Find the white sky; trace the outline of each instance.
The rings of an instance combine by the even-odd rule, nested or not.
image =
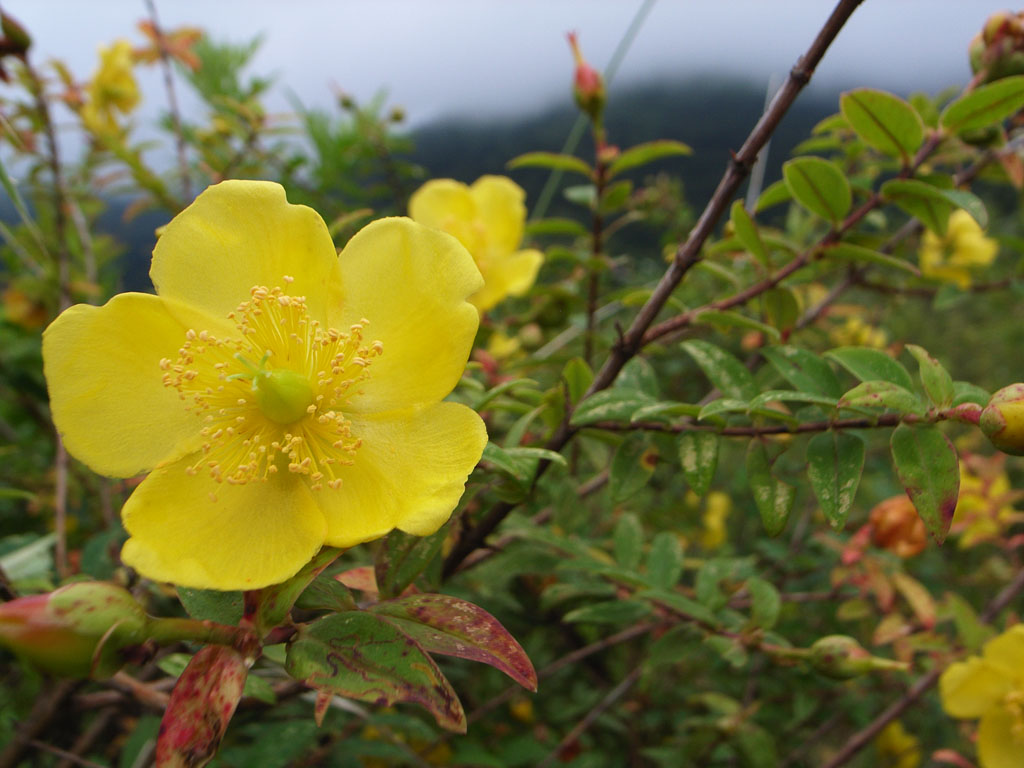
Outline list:
[[[157,0],[162,25],[168,29],[187,24],[203,27],[215,37],[241,43],[262,32],[266,39],[253,71],[277,76],[270,109],[288,109],[287,91],[294,92],[306,105],[330,105],[334,83],[363,101],[384,87],[393,103],[404,106],[413,125],[449,114],[490,115],[530,110],[567,97],[572,68],[565,32],[578,30],[587,59],[603,68],[643,0],[228,0]],[[834,6],[830,0],[657,0],[621,69],[618,84],[660,75],[688,75],[721,70],[748,74],[766,83],[771,73],[786,74]],[[963,83],[968,76],[965,46],[991,12],[1005,8],[1007,0],[865,0],[832,48],[815,78],[819,85],[880,87],[898,91]],[[120,36],[141,43],[134,23],[146,14],[144,0],[0,0],[0,7],[25,24],[36,40],[35,62],[59,56],[84,80],[95,69],[97,46]],[[143,122],[163,109],[161,83],[155,68],[143,77],[144,94],[151,100],[142,113]]]

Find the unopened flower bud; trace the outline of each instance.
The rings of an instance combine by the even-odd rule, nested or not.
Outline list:
[[[907,664],[870,655],[854,638],[842,635],[829,635],[819,639],[811,647],[808,659],[812,667],[821,674],[836,679],[848,679],[878,670],[906,670]]]
[[[1024,73],[1024,14],[1001,11],[989,16],[981,32],[972,39],[968,48],[968,52],[971,68],[974,73],[984,72],[984,80],[989,82],[1010,76]]]
[[[1006,453],[1014,455],[1024,455],[1024,383],[1015,383],[996,392],[982,411],[979,422],[982,430],[994,447]]]
[[[3,34],[6,53],[23,57],[31,46],[32,40],[24,27],[7,14],[0,11],[0,30]]]
[[[606,98],[604,82],[600,73],[585,61],[580,50],[576,33],[570,31],[568,38],[574,58],[576,66],[573,85],[573,94],[578,107],[596,123],[600,122]]]
[[[143,642],[147,618],[142,608],[127,590],[113,584],[100,582],[80,582],[63,587],[51,593],[24,597],[0,604],[0,643],[31,663],[51,673],[72,677],[109,676],[124,663],[119,652],[127,647]]]
[[[927,532],[924,524],[907,494],[900,494],[878,503],[870,512],[871,540],[877,546],[892,552],[901,558],[908,558],[916,555],[923,551],[927,545]]]

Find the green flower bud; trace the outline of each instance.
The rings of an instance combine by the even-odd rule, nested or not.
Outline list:
[[[839,635],[831,635],[820,638],[809,649],[808,660],[812,667],[821,674],[834,679],[849,679],[877,670],[906,670],[907,664],[870,655],[853,637]]]
[[[980,427],[994,447],[1006,453],[1014,455],[1024,455],[1024,383],[1015,383],[996,392],[982,412],[980,418]]]
[[[104,677],[113,674],[123,663],[121,650],[143,642],[147,618],[142,608],[127,590],[113,584],[100,582],[81,582],[68,585],[50,593],[19,598],[0,605],[0,643],[31,663],[51,673],[74,677]]]

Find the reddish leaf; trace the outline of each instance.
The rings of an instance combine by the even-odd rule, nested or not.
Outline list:
[[[403,632],[411,637],[427,652],[453,656],[484,663],[499,669],[525,688],[535,692],[537,685],[537,677],[532,664],[520,645],[494,617],[482,608],[461,599],[439,594],[421,594],[379,603],[369,610],[386,616]]]
[[[156,750],[156,768],[198,768],[207,764],[213,757],[242,695],[247,672],[246,659],[237,651],[227,646],[205,646],[191,659],[175,686],[160,726]]]
[[[374,567],[372,566],[362,566],[342,572],[335,577],[339,582],[350,589],[376,594],[378,590]]]

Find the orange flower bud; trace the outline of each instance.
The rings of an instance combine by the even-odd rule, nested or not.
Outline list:
[[[110,583],[94,582],[80,582],[63,587],[51,593],[24,597],[0,604],[0,643],[31,663],[51,673],[72,677],[109,676],[123,664],[120,652],[127,647],[143,642],[147,618],[142,608],[127,590]]]
[[[568,37],[576,65],[574,77],[573,92],[575,100],[580,109],[596,122],[600,122],[606,98],[604,82],[601,74],[588,63],[584,59],[578,44],[578,38],[575,32],[569,32]]]
[[[918,555],[927,546],[927,532],[925,526],[909,498],[903,493],[880,502],[871,511],[869,521],[872,531],[872,541],[874,545],[892,552],[903,559]]]
[[[1024,455],[1024,383],[1016,383],[997,391],[983,410],[980,417],[980,427],[994,447],[1006,453],[1014,455]]]

